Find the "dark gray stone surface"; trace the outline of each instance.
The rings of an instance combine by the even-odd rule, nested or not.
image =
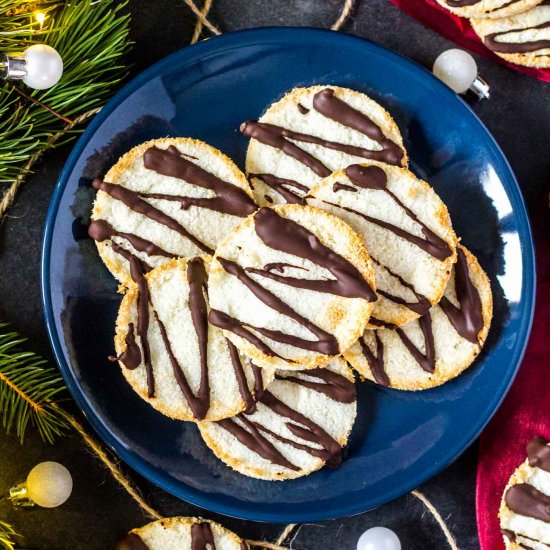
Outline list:
[[[31,432],[23,448],[14,437],[0,433],[0,519],[9,520],[24,537],[20,546],[43,550],[109,550],[123,532],[147,522],[142,512],[73,434],[51,446],[43,443]],[[70,149],[66,147],[49,153],[34,175],[25,184],[0,231],[0,317],[30,339],[31,348],[52,360],[40,307],[39,282],[40,246],[44,220],[52,189]],[[492,99],[475,105],[476,111],[500,144],[515,170],[530,210],[543,198],[544,188],[550,180],[549,138],[550,134],[550,86],[479,58],[480,73],[492,84]],[[303,526],[291,547],[295,549],[354,550],[359,536],[365,529],[377,525],[392,527],[400,536],[404,550],[443,549],[447,547],[436,523],[418,500],[408,495],[369,513],[347,519]],[[450,42],[412,20],[385,0],[359,0],[359,7],[343,30],[365,37],[401,53],[429,67],[440,52],[452,46]],[[171,52],[186,45],[191,37],[194,18],[182,0],[131,0],[133,50],[128,59],[134,74]],[[331,26],[344,0],[215,0],[211,18],[224,31],[267,25]],[[456,462],[421,488],[439,510],[463,550],[478,549],[475,517],[475,482],[477,449],[475,445]],[[59,509],[47,510],[15,511],[4,496],[12,483],[24,478],[33,465],[44,460],[56,460],[65,464],[73,474],[75,485],[71,499]],[[252,523],[217,516],[177,500],[125,468],[150,503],[165,515],[200,515],[218,520],[246,538],[275,540],[282,526]]]

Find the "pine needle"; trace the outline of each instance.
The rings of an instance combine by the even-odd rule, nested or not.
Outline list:
[[[57,49],[64,61],[64,72],[58,84],[47,90],[32,90],[19,83],[13,83],[23,89],[33,98],[48,106],[54,113],[34,102],[21,97],[13,88],[13,84],[7,82],[0,86],[0,198],[19,177],[22,169],[36,153],[50,146],[50,136],[65,129],[67,124],[55,115],[55,112],[69,119],[75,119],[84,113],[103,105],[128,72],[122,58],[129,48],[129,16],[120,12],[128,3],[114,0],[73,0],[67,2],[56,0],[43,0],[39,2],[28,0],[0,0],[0,51],[8,53],[21,52],[31,45],[37,43],[45,43]],[[54,143],[56,147],[73,139],[82,129],[72,128]],[[36,18],[37,10],[46,15],[42,28]]]
[[[16,535],[16,533],[12,527],[8,524],[0,520],[0,550],[15,550],[15,544],[12,539],[11,540],[12,535]]]
[[[57,406],[58,397],[65,389],[64,383],[56,369],[46,366],[46,360],[31,352],[22,350],[21,345],[27,340],[22,338],[15,332],[1,332],[0,337],[0,413],[3,427],[8,434],[14,429],[22,444],[29,423],[37,430],[43,440],[52,443],[56,437],[62,434],[63,430],[67,425]],[[0,330],[4,329],[8,324],[0,323]]]

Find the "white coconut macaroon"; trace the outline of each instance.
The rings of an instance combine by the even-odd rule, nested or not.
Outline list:
[[[505,545],[508,550],[550,550],[550,443],[545,437],[537,436],[530,441],[527,446],[527,460],[518,467],[511,477],[504,491],[499,512],[500,524],[504,539]]]
[[[250,187],[244,175],[227,156],[204,142],[188,138],[166,138],[149,141],[134,148],[120,158],[102,179],[96,178],[92,184],[97,191],[88,234],[96,241],[100,256],[108,268],[119,281],[125,284],[130,281],[129,260],[133,257],[138,258],[146,271],[163,264],[175,257],[191,257],[202,254],[212,254],[220,239],[244,218],[256,210]]]
[[[436,0],[440,5],[453,13],[462,17],[474,18],[495,19],[506,17],[523,12],[543,2],[545,0]]]
[[[446,206],[427,183],[417,178],[408,169],[377,163],[364,163],[351,165],[334,173],[310,191],[309,204],[323,209],[347,222],[363,239],[375,266],[377,292],[379,297],[371,317],[381,322],[400,326],[423,314],[441,298],[448,282],[452,266],[456,259],[456,238]]]
[[[194,550],[198,549],[219,550],[249,550],[248,544],[234,533],[217,523],[200,518],[188,517],[172,517],[151,522],[143,527],[133,530],[116,544],[115,550]]]
[[[472,19],[471,23],[474,30],[482,40],[485,46],[499,56],[512,63],[529,67],[544,68],[550,67],[550,3],[547,1],[523,13],[497,19]]]
[[[492,317],[492,295],[489,280],[476,259],[465,247],[459,245],[457,262],[453,268],[453,272],[442,299],[423,316],[401,327],[382,328],[366,331],[356,344],[344,354],[352,366],[364,377],[381,385],[403,390],[419,390],[438,386],[455,377],[471,365],[479,354],[488,334]]]
[[[306,88],[296,88],[287,93],[283,98],[271,105],[258,121],[246,121],[241,126],[241,133],[251,138],[246,156],[246,171],[252,186],[256,202],[262,206],[283,203],[302,203],[309,189],[336,170],[366,159],[370,159],[402,166],[407,166],[407,156],[399,129],[393,119],[383,107],[363,93],[337,86],[313,86]]]
[[[255,398],[273,378],[273,371],[258,368],[225,337],[220,329],[208,323],[208,300],[207,273],[211,258],[205,256],[191,259],[175,259],[143,275],[137,259],[132,259],[132,275],[135,280],[122,300],[116,324],[115,349],[124,377],[139,396],[162,413],[174,419],[194,421],[207,419],[216,420],[232,416],[253,407]]]
[[[361,238],[343,221],[321,210],[308,206],[288,204],[258,210],[237,227],[217,248],[209,273],[210,322],[223,329],[229,339],[258,365],[297,370],[319,367],[340,354],[355,342],[366,326],[375,301],[373,265]]]
[[[198,424],[203,439],[220,460],[243,475],[268,480],[286,480],[304,476],[317,470],[326,464],[333,467],[338,466],[342,459],[342,449],[348,441],[356,415],[356,394],[353,373],[341,357],[329,362],[328,367],[298,372],[278,371],[275,379],[257,403],[256,411],[252,414],[244,414],[218,422],[202,422]]]

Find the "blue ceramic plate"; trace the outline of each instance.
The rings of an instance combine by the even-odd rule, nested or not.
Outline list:
[[[470,108],[426,70],[398,55],[362,39],[333,32],[300,28],[268,28],[227,34],[181,50],[147,70],[118,93],[95,118],[73,150],[58,182],[47,218],[42,259],[42,287],[45,316],[54,353],[72,395],[102,439],[135,470],[174,495],[209,510],[246,519],[279,522],[305,522],[355,514],[377,506],[410,491],[454,460],[476,437],[498,407],[512,381],[522,357],[530,329],[534,302],[534,252],[524,204],[512,171],[497,144]],[[324,83],[346,86],[369,94],[388,109],[401,129],[414,171],[429,181],[449,207],[456,232],[479,259],[494,285],[495,314],[487,345],[474,366],[457,379],[437,389],[416,393],[393,391],[359,383],[359,413],[343,466],[336,470],[325,469],[303,479],[274,483],[245,478],[226,467],[204,446],[194,425],[166,419],[139,399],[125,383],[117,365],[108,362],[119,300],[116,284],[99,259],[94,243],[86,238],[86,224],[93,198],[92,177],[104,174],[120,155],[144,140],[165,136],[193,136],[220,148],[243,168],[247,141],[237,130],[242,121],[260,116],[265,108],[293,87]]]

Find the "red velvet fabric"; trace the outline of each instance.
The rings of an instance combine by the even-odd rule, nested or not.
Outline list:
[[[390,2],[400,8],[410,16],[454,42],[459,46],[486,57],[502,65],[544,81],[550,82],[550,69],[540,69],[524,67],[510,63],[496,55],[484,46],[480,39],[473,30],[468,20],[454,15],[442,7],[434,0],[390,0]]]
[[[541,205],[538,213],[533,220],[537,259],[537,298],[534,322],[529,344],[522,365],[510,391],[499,410],[481,436],[478,467],[476,501],[478,530],[482,550],[499,550],[504,548],[499,528],[498,511],[503,491],[511,474],[519,464],[525,460],[525,448],[528,441],[536,435],[542,435],[550,440],[550,214],[545,200]]]

